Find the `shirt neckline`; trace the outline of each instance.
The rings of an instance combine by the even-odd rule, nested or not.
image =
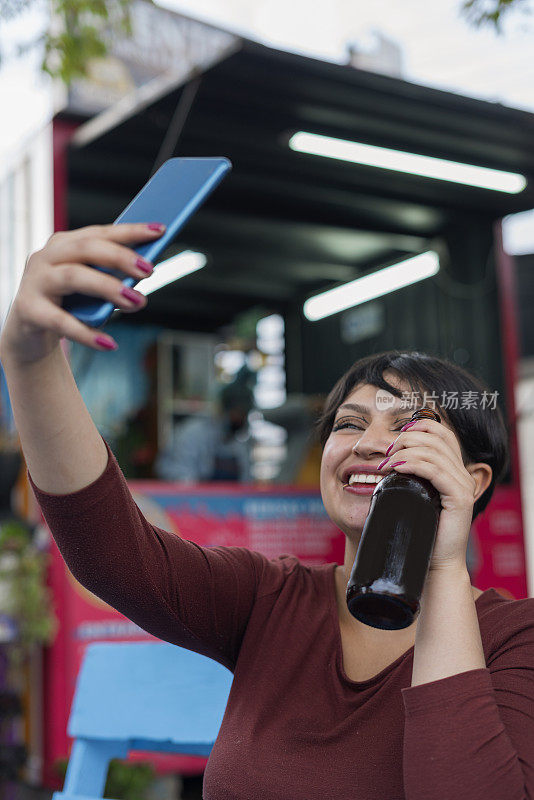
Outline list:
[[[335,570],[338,564],[329,564],[328,577],[328,581],[330,613],[333,624],[336,654],[335,660],[338,672],[344,682],[350,686],[359,687],[365,687],[373,684],[381,680],[385,675],[391,671],[412,653],[415,648],[414,644],[395,660],[374,676],[364,681],[355,681],[348,677],[343,666],[343,655],[341,633],[338,614]],[[500,597],[503,597],[492,588],[489,588],[477,597],[475,601],[475,606],[478,607],[479,601],[489,593],[494,592]]]

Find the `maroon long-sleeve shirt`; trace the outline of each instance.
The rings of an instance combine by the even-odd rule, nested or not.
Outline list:
[[[203,547],[150,525],[135,504],[111,450],[107,467],[99,479],[80,491],[60,496],[44,493],[32,485],[47,522],[69,569],[81,584],[156,637],[209,656],[234,671],[234,679],[222,725],[204,774],[205,800],[534,800],[534,599],[508,600],[491,587],[477,599],[476,605],[487,666],[411,688],[413,647],[369,681],[357,682],[348,679],[343,668],[334,579],[335,564],[308,567],[289,554],[272,559],[242,547]]]

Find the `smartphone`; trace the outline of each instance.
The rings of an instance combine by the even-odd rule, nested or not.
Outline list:
[[[226,158],[172,158],[164,162],[116,220],[113,224],[159,222],[166,225],[165,233],[156,240],[131,248],[140,255],[155,264],[167,246],[174,240],[181,229],[231,169],[231,162]],[[83,322],[93,327],[99,327],[107,322],[115,308],[114,303],[97,298],[76,293],[63,297],[62,307]],[[119,278],[125,287],[133,287],[143,279],[124,275],[121,271],[91,265],[95,268]]]

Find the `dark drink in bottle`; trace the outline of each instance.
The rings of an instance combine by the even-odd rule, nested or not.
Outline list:
[[[357,619],[369,626],[386,630],[396,630],[405,628],[412,624],[417,613],[433,550],[441,508],[440,495],[430,481],[416,476],[398,473],[393,470],[380,481],[375,488],[347,588],[346,598],[349,611]],[[412,414],[412,420],[428,418],[441,422],[440,416],[430,408],[424,407]]]

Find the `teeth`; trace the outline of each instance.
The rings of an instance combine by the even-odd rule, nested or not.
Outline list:
[[[355,483],[370,483],[375,484],[382,480],[382,476],[370,474],[352,474],[349,478],[348,485],[351,485]]]

